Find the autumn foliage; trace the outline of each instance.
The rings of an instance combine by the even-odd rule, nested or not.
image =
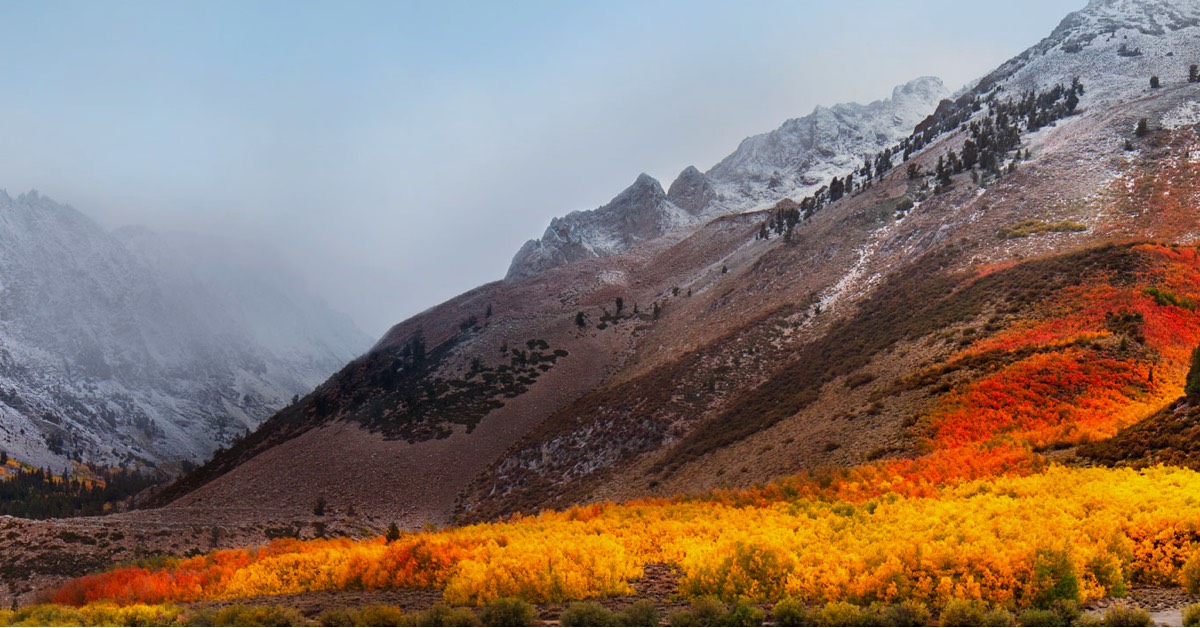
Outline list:
[[[336,589],[439,588],[450,604],[479,604],[505,596],[547,603],[628,594],[648,564],[667,563],[681,569],[680,594],[770,602],[789,597],[808,604],[918,601],[939,609],[954,600],[982,600],[1009,608],[1043,607],[1057,599],[1084,600],[1123,593],[1133,584],[1178,584],[1185,564],[1200,557],[1200,473],[1163,467],[1144,470],[1066,467],[1049,463],[1039,451],[1107,437],[1181,396],[1193,349],[1200,343],[1200,258],[1196,250],[1143,244],[1134,248],[1138,268],[1060,290],[1009,316],[1002,328],[955,349],[946,361],[912,385],[927,385],[952,372],[958,374],[914,427],[924,438],[920,456],[876,462],[841,471],[799,476],[756,489],[714,492],[700,497],[591,505],[493,523],[402,535],[398,540],[280,540],[258,549],[220,551],[154,568],[126,567],[72,581],[54,594],[53,602],[75,605],[95,603],[170,603]]]

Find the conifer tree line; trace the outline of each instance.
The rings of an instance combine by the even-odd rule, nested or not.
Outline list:
[[[939,158],[935,175],[939,190],[949,186],[953,175],[978,170],[987,175],[998,177],[1013,169],[1013,161],[1030,155],[1019,150],[1022,134],[1035,132],[1075,113],[1085,89],[1076,77],[1068,87],[1060,84],[1041,92],[1030,90],[1018,98],[1000,99],[1003,88],[997,87],[985,95],[977,93],[967,94],[954,101],[943,101],[936,112],[920,123],[908,137],[878,153],[865,155],[862,166],[843,177],[836,177],[800,202],[784,199],[775,205],[768,220],[760,226],[756,239],[769,239],[773,233],[790,240],[793,228],[801,221],[809,221],[814,213],[850,194],[867,189],[894,168],[897,157],[903,162],[941,136],[957,129],[966,130],[968,137],[960,151],[950,150]],[[908,164],[909,179],[917,179],[926,176],[917,164]],[[986,113],[974,121],[975,114],[986,109]]]
[[[56,474],[46,468],[14,467],[10,464],[6,469],[7,475],[0,477],[0,514],[32,519],[39,519],[99,515],[109,511],[127,499],[160,481],[159,476],[126,469],[106,469],[91,465],[86,466],[92,479],[73,477],[66,471]],[[0,451],[0,460],[8,462],[7,454]]]

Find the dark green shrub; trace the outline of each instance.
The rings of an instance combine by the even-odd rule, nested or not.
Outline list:
[[[564,626],[618,626],[623,624],[617,614],[594,601],[574,602],[561,614],[560,623]]]
[[[983,603],[977,600],[952,599],[942,610],[939,620],[940,626],[985,626],[985,616],[988,610]]]
[[[1069,556],[1065,550],[1038,549],[1035,554],[1031,586],[1036,593],[1032,601],[1035,607],[1043,609],[1050,608],[1053,603],[1059,600],[1078,601],[1079,595],[1079,580]]]
[[[817,612],[793,597],[786,597],[777,602],[772,609],[771,616],[774,623],[780,626],[817,626]]]
[[[253,606],[237,604],[219,609],[204,609],[187,618],[185,624],[195,626],[298,626],[307,625],[307,620],[294,609],[277,605],[261,606]]]
[[[1069,626],[1069,623],[1065,623],[1059,615],[1051,610],[1030,608],[1019,613],[1018,618],[1018,623],[1022,626],[1047,627],[1060,627]]]
[[[821,610],[817,618],[819,626],[837,627],[842,626],[861,626],[867,623],[867,615],[861,607],[850,603],[840,601],[827,603]]]
[[[349,612],[352,626],[364,626],[368,627],[383,626],[400,626],[410,624],[418,614],[406,614],[402,609],[393,606],[379,605],[368,605]]]
[[[423,613],[414,613],[405,615],[400,625],[411,626],[478,626],[482,625],[479,617],[471,609],[459,607],[453,607],[443,604],[438,604]]]
[[[1118,604],[1109,608],[1104,614],[1102,622],[1104,626],[1139,627],[1150,626],[1154,625],[1149,613],[1143,609],[1134,607],[1130,607],[1123,604]]]
[[[1016,617],[1009,611],[1003,608],[994,607],[985,611],[983,626],[1016,626]]]
[[[722,623],[726,626],[742,627],[761,626],[765,618],[765,614],[763,610],[752,604],[744,600],[738,600],[732,606],[726,614]]]
[[[531,626],[537,619],[537,613],[533,606],[526,602],[515,598],[498,598],[485,606],[480,614],[480,618],[486,626]]]
[[[316,622],[321,626],[329,627],[348,626],[356,626],[355,615],[351,609],[343,608],[327,609],[319,615]]]
[[[660,616],[657,605],[653,602],[649,600],[639,600],[623,610],[619,615],[620,623],[625,626],[656,626],[659,624]]]
[[[729,608],[714,597],[705,597],[693,601],[689,609],[675,612],[670,615],[669,621],[671,626],[723,626],[725,618]]]
[[[881,626],[896,626],[900,627],[913,626],[927,626],[931,615],[929,609],[924,603],[914,600],[907,600],[897,604],[884,606],[876,613]]]

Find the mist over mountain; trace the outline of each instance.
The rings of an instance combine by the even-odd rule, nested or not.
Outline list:
[[[259,423],[290,398],[307,391],[370,344],[353,323],[307,291],[302,282],[271,253],[251,243],[178,233],[159,234],[140,227],[108,233],[80,212],[32,191],[14,198],[0,192],[0,415],[0,450],[27,463],[61,469],[70,459],[105,465],[146,466],[199,460]]]

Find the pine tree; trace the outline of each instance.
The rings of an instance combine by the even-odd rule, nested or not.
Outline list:
[[[834,177],[829,186],[829,194],[831,202],[836,202],[843,196],[845,189],[843,181],[839,177]]]
[[[1150,131],[1147,118],[1141,118],[1139,121],[1135,131],[1135,135],[1140,138],[1148,135]]]
[[[1150,88],[1155,89],[1160,88],[1160,81],[1159,76],[1155,75],[1150,77]]]
[[[624,307],[624,301],[622,297],[618,297],[615,299],[616,315],[619,316],[622,314]]]
[[[1194,399],[1200,396],[1200,345],[1193,350],[1191,357],[1190,367],[1186,377],[1184,391],[1187,396]]]
[[[1192,64],[1189,69],[1189,83],[1195,83],[1200,82],[1200,69],[1197,64]]]
[[[391,522],[386,530],[384,537],[386,542],[391,543],[399,540],[401,535],[400,530],[396,522]]]
[[[578,311],[575,318],[575,323],[579,329],[583,329],[586,325],[586,316],[583,311]]]

